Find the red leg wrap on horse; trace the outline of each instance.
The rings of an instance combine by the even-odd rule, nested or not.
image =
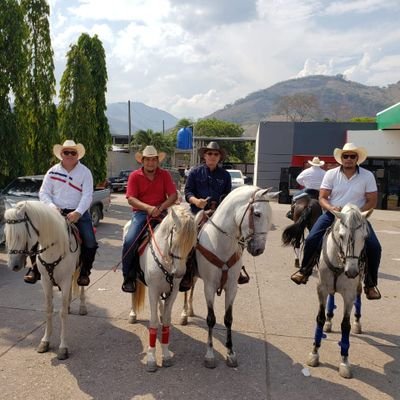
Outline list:
[[[157,329],[155,328],[149,328],[149,345],[154,348],[156,345],[157,333]]]
[[[169,339],[170,327],[168,326],[163,326],[162,329],[162,334],[161,343],[163,344],[167,344],[169,343]]]

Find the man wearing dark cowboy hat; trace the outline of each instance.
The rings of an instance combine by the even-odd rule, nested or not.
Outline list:
[[[359,166],[367,157],[367,153],[365,149],[352,143],[346,143],[342,149],[336,148],[333,155],[340,166],[326,172],[321,185],[319,199],[321,207],[327,211],[319,217],[305,241],[304,252],[301,269],[290,277],[297,284],[306,284],[308,279],[317,260],[323,237],[327,228],[334,222],[334,215],[329,211],[334,210],[340,211],[342,207],[349,203],[357,205],[362,212],[376,207],[377,201],[377,187],[374,175],[369,171]],[[364,289],[367,299],[373,300],[382,298],[377,287],[378,271],[381,255],[381,247],[369,221],[369,234],[366,240],[366,253],[368,261],[368,267],[366,273]]]
[[[81,264],[80,275],[77,282],[79,286],[88,286],[90,282],[89,276],[95,258],[96,250],[98,246],[94,233],[91,217],[89,210],[92,201],[93,191],[93,179],[91,171],[79,161],[85,155],[85,148],[81,143],[76,144],[73,140],[67,140],[62,144],[56,144],[53,148],[53,153],[61,162],[48,169],[39,192],[39,200],[59,210],[71,223],[75,223],[79,231],[82,242],[80,262]],[[39,276],[39,272],[32,269],[24,278],[27,283],[35,283]]]
[[[143,166],[129,175],[127,186],[126,197],[133,210],[131,222],[129,229],[124,239],[122,255],[123,274],[124,278],[122,286],[122,291],[132,293],[136,291],[137,261],[137,249],[139,245],[139,240],[142,234],[148,218],[157,218],[164,215],[167,208],[174,204],[177,198],[177,193],[175,185],[170,174],[166,170],[159,168],[159,164],[167,155],[163,152],[159,152],[152,146],[146,146],[142,153],[138,152],[134,157]]]
[[[224,160],[226,155],[225,151],[221,148],[217,142],[212,141],[205,147],[200,148],[198,152],[200,157],[205,162],[190,170],[185,187],[185,199],[190,205],[192,212],[196,213],[202,209],[206,210],[215,210],[225,196],[230,193],[232,189],[231,176],[226,170],[219,166],[219,163]],[[188,266],[187,273],[181,282],[180,290],[185,291],[190,289],[191,285],[190,267]],[[246,272],[246,276],[241,274],[239,278],[239,283],[247,283],[249,279]]]

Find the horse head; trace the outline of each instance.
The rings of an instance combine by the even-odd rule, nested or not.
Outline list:
[[[272,212],[269,201],[277,196],[280,192],[270,192],[271,188],[265,189],[256,188],[256,190],[251,192],[251,196],[246,205],[245,210],[241,219],[239,226],[243,242],[246,246],[248,252],[254,256],[258,256],[264,252],[266,244],[267,234],[271,226],[271,220]]]
[[[14,271],[18,271],[25,266],[27,257],[34,254],[34,249],[37,245],[38,241],[38,232],[27,213],[26,208],[27,202],[19,202],[15,207],[5,211],[5,220],[6,224],[5,228],[6,244],[8,251],[8,267]]]
[[[367,218],[372,214],[373,209],[363,212],[362,213],[356,205],[348,204],[340,211],[332,211],[335,216],[335,221],[332,233],[334,241],[338,248],[338,253],[339,263],[344,269],[345,274],[349,278],[355,278],[360,272],[360,259],[365,245],[365,241],[368,235],[368,229]]]

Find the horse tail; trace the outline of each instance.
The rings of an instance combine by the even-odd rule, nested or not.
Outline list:
[[[134,297],[134,306],[136,311],[142,311],[144,308],[146,291],[146,287],[140,280],[136,280],[136,289]]]
[[[304,240],[304,231],[307,226],[309,218],[311,214],[311,207],[305,207],[298,220],[294,223],[290,225],[283,231],[282,236],[282,242],[285,247],[290,245],[297,248],[301,246],[300,245]]]

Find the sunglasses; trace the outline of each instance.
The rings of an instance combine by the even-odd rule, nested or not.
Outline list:
[[[218,156],[221,154],[218,152],[207,152],[204,154],[211,156]]]
[[[342,157],[344,159],[352,159],[352,160],[356,159],[357,155],[353,154],[343,154]]]
[[[61,153],[66,156],[72,155],[70,156],[75,156],[77,155],[77,151],[71,150],[73,151],[65,150]]]

